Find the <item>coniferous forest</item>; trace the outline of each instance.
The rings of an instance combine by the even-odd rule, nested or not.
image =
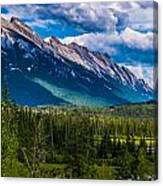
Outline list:
[[[153,180],[157,178],[157,124],[154,119],[156,115],[156,106],[154,103],[136,104],[104,108],[72,107],[56,107],[52,106],[42,107],[31,107],[19,106],[4,98],[1,107],[2,115],[2,176],[23,177],[68,178],[99,179],[120,179],[143,180]]]

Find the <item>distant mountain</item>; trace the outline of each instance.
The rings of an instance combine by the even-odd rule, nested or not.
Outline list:
[[[76,43],[72,43],[68,45],[62,44],[56,37],[52,36],[43,40],[39,35],[17,18],[12,17],[10,21],[1,18],[1,41],[2,63],[2,87],[7,84],[11,96],[18,104],[27,105],[40,105],[55,104],[53,105],[67,104],[91,106],[107,106],[119,104],[131,103],[147,101],[153,99],[153,91],[143,79],[139,79],[127,68],[123,66],[120,66],[111,60],[110,56],[103,53],[91,51],[85,47],[81,46]]]

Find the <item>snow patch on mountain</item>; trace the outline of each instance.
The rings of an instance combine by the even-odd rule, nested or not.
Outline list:
[[[13,68],[18,68],[25,74],[29,76],[33,81],[52,93],[53,95],[73,104],[83,104],[90,105],[92,101],[95,106],[95,104],[108,105],[127,102],[128,101],[133,102],[139,100],[141,101],[151,99],[153,91],[145,81],[139,78],[128,68],[113,62],[108,54],[92,51],[85,47],[77,44],[78,43],[63,44],[60,40],[53,36],[48,37],[43,40],[30,28],[14,17],[10,22],[3,20],[1,37],[2,55],[7,62],[6,64],[10,70],[10,71],[19,70]],[[32,78],[37,74],[39,78]],[[57,83],[60,83],[62,87],[58,87]],[[136,98],[140,95],[140,99]]]

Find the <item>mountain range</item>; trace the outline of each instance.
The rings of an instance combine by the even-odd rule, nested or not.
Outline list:
[[[11,20],[7,20],[1,17],[1,46],[2,68],[2,88],[6,86],[8,87],[11,98],[17,103],[23,105],[35,106],[42,105],[63,105],[96,106],[98,107],[140,102],[152,100],[154,95],[154,90],[142,79],[140,79],[136,76],[127,68],[112,61],[111,57],[107,54],[89,50],[89,49],[76,43],[64,44],[54,36],[43,39],[28,26],[16,17],[12,17]]]

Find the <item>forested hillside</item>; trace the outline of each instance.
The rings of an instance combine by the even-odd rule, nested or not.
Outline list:
[[[104,179],[122,179],[145,180],[157,179],[157,125],[155,119],[156,109],[156,105],[152,104],[134,105],[129,105],[107,108],[70,107],[25,107],[17,106],[4,100],[2,103],[2,176],[42,177],[59,178],[81,178]]]

